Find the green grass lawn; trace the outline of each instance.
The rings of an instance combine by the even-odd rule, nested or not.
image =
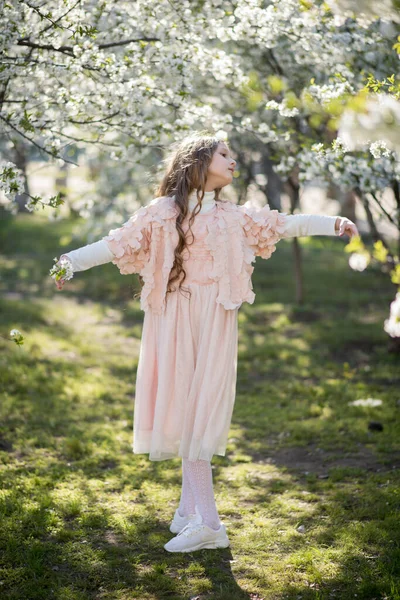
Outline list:
[[[17,600],[156,599],[238,600],[305,599],[400,600],[400,559],[400,426],[400,356],[388,352],[388,339],[382,328],[395,292],[387,277],[373,269],[359,274],[348,269],[343,240],[323,237],[303,239],[305,304],[295,306],[291,243],[283,240],[270,261],[257,260],[253,279],[256,303],[242,305],[239,312],[240,329],[237,395],[226,456],[212,458],[214,485],[220,517],[226,525],[231,544],[228,549],[199,551],[189,554],[168,554],[162,547],[172,536],[168,528],[180,498],[181,459],[157,462],[132,452],[132,416],[143,314],[132,296],[140,287],[135,277],[121,275],[112,263],[79,274],[59,292],[48,274],[54,257],[85,242],[71,239],[72,222],[49,223],[41,214],[5,218],[0,226],[0,375],[1,379],[0,420],[0,598]],[[370,397],[382,400],[381,407],[349,406],[350,401]],[[18,328],[27,339],[21,348],[7,339],[10,329]],[[369,421],[380,421],[384,431],[369,431]]]

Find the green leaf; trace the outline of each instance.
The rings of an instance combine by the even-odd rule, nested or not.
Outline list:
[[[30,123],[29,117],[31,116],[25,109],[24,113],[24,117],[20,119],[19,124],[22,128],[26,131],[34,132],[35,130],[34,126]]]

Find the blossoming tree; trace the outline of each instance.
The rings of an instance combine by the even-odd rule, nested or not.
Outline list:
[[[397,147],[387,131],[382,140],[379,135],[356,151],[336,138],[340,126],[353,109],[353,122],[359,122],[370,92],[383,86],[397,104],[395,72],[398,64],[397,15],[389,1],[377,6],[365,1],[365,10],[354,14],[354,3],[349,0],[328,3],[318,0],[183,0],[177,3],[166,0],[144,1],[50,0],[43,4],[35,0],[6,0],[0,10],[2,65],[0,73],[0,128],[5,142],[1,148],[0,187],[10,199],[24,191],[23,176],[10,158],[16,142],[32,145],[51,160],[74,162],[65,155],[68,147],[87,148],[108,160],[118,160],[120,169],[131,169],[141,157],[153,153],[159,156],[163,146],[192,128],[222,129],[240,137],[241,148],[250,147],[256,136],[278,175],[289,182],[293,191],[293,210],[298,206],[299,183],[326,174],[344,189],[356,189],[366,210],[375,243],[381,243],[394,268],[396,259],[374,223],[370,202],[381,204],[380,191],[385,187],[392,187],[400,209]],[[26,206],[32,211],[43,203],[56,207],[63,201],[58,195],[48,199],[30,196]],[[383,212],[385,218],[399,224],[398,213]],[[393,106],[392,117],[397,120],[398,109]]]
[[[2,65],[0,76],[0,119],[2,136],[10,140],[3,153],[0,171],[1,189],[11,198],[23,191],[22,176],[8,158],[15,138],[22,139],[50,157],[68,161],[62,151],[71,144],[90,145],[106,149],[110,156],[128,164],[140,151],[159,144],[199,121],[208,120],[219,128],[231,120],[229,115],[214,113],[209,103],[199,103],[195,93],[196,77],[211,77],[222,86],[228,83],[238,87],[246,79],[233,57],[225,52],[221,46],[232,19],[219,5],[219,1],[171,3],[165,0],[150,3],[139,0],[135,2],[99,2],[95,0],[51,0],[45,4],[34,1],[6,0],[0,13]],[[30,197],[28,208],[36,207],[44,199]],[[209,38],[223,38],[217,45],[207,44]],[[58,199],[52,198],[47,203],[57,207]]]

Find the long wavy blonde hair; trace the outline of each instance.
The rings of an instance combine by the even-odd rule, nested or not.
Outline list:
[[[194,132],[180,141],[173,144],[167,156],[163,161],[166,165],[166,172],[156,190],[155,197],[170,196],[175,195],[175,203],[178,213],[176,220],[176,228],[180,239],[174,251],[174,262],[169,277],[166,294],[176,290],[172,285],[179,280],[178,291],[184,290],[190,293],[189,289],[181,287],[186,278],[186,273],[183,267],[183,250],[194,242],[194,237],[191,227],[196,215],[200,212],[204,195],[208,169],[214,154],[221,142],[228,146],[227,141],[203,131],[204,132]],[[185,233],[182,228],[182,224],[189,211],[189,197],[195,189],[197,193],[197,203],[189,219],[189,231],[193,238],[189,245]],[[222,188],[215,188],[215,198],[217,202]],[[143,287],[143,279],[139,276],[141,287]],[[140,296],[141,291],[136,296]]]

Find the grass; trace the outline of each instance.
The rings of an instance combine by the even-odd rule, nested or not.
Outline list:
[[[214,485],[219,513],[226,525],[232,546],[224,550],[206,550],[185,555],[166,553],[162,545],[172,537],[168,527],[180,498],[181,459],[158,462],[132,453],[132,412],[143,314],[132,296],[139,286],[134,277],[121,277],[113,264],[79,274],[60,293],[48,275],[54,256],[81,243],[71,241],[71,222],[50,223],[40,215],[20,215],[1,222],[0,376],[1,382],[0,420],[0,597],[5,600],[121,600],[134,599],[211,600],[312,599],[400,600],[400,529],[399,356],[388,352],[388,342],[382,326],[395,292],[385,276],[378,272],[353,273],[348,267],[342,240],[327,238],[302,239],[306,303],[295,306],[290,242],[282,241],[270,261],[257,260],[253,281],[257,297],[254,305],[243,304],[239,312],[240,333],[237,395],[226,456],[212,458]],[[380,398],[383,405],[372,408],[348,405],[351,400],[369,397]],[[27,340],[21,348],[6,339],[11,328],[19,329]],[[368,422],[381,421],[384,431],[369,431]]]

